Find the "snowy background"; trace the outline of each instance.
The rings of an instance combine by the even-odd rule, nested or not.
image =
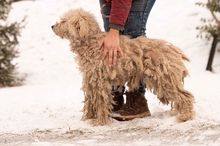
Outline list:
[[[51,27],[55,22],[59,20],[63,13],[70,9],[82,7],[94,14],[102,27],[103,23],[101,18],[98,0],[38,0],[36,1],[26,1],[14,3],[10,16],[8,21],[19,21],[25,16],[27,16],[26,25],[19,38],[20,44],[18,48],[20,52],[20,57],[15,60],[18,64],[18,71],[22,76],[26,76],[26,80],[24,85],[19,87],[5,88],[0,88],[0,145],[27,146],[57,146],[118,145],[128,146],[141,145],[220,145],[220,112],[219,108],[220,102],[220,61],[219,48],[216,53],[213,64],[214,72],[205,71],[211,45],[211,41],[204,40],[196,38],[198,32],[195,28],[202,23],[199,21],[201,17],[211,17],[210,13],[205,9],[195,5],[195,2],[206,0],[157,0],[151,12],[147,26],[147,36],[151,38],[163,39],[181,48],[192,61],[186,64],[191,76],[185,79],[185,88],[194,94],[196,100],[195,107],[197,114],[195,120],[184,122],[186,123],[178,123],[174,112],[170,110],[170,106],[163,106],[152,93],[147,92],[146,96],[152,116],[140,119],[135,119],[131,121],[120,122],[113,119],[111,125],[92,127],[88,121],[81,121],[83,102],[83,94],[81,90],[81,76],[78,71],[73,58],[74,54],[69,51],[69,42],[58,38],[53,32]]]

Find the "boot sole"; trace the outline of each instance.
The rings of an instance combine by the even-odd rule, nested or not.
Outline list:
[[[145,112],[137,115],[128,115],[124,116],[116,113],[111,114],[110,116],[115,119],[119,121],[127,121],[137,118],[142,118],[146,117],[151,116],[151,113],[149,112]]]

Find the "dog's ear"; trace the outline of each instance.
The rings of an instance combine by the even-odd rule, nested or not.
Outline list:
[[[80,25],[79,32],[80,37],[86,37],[84,36],[88,35],[89,31],[89,26],[88,22],[84,19],[81,19],[79,22],[79,27]]]
[[[86,37],[84,36],[88,35],[89,31],[89,25],[87,21],[83,18],[79,16],[75,17],[71,17],[68,22],[69,28],[69,32],[76,37],[78,36],[79,37]]]

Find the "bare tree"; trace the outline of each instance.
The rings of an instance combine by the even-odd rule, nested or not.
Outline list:
[[[202,18],[201,21],[205,24],[202,26],[196,28],[200,30],[200,32],[198,36],[199,37],[203,38],[204,36],[203,34],[205,33],[205,38],[209,40],[212,38],[213,39],[211,48],[207,65],[206,70],[212,71],[212,65],[218,42],[220,42],[220,21],[218,16],[216,15],[220,13],[220,0],[208,0],[207,3],[195,3],[198,5],[206,7],[210,12],[212,16],[213,17],[208,19],[206,18]]]

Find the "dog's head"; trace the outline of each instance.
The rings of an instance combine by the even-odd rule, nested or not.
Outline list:
[[[80,9],[71,10],[65,13],[61,18],[60,22],[52,26],[52,28],[55,34],[62,38],[69,39],[74,39],[83,38],[87,37],[92,36],[100,32],[101,32],[101,30],[94,16],[90,13],[80,8]]]

